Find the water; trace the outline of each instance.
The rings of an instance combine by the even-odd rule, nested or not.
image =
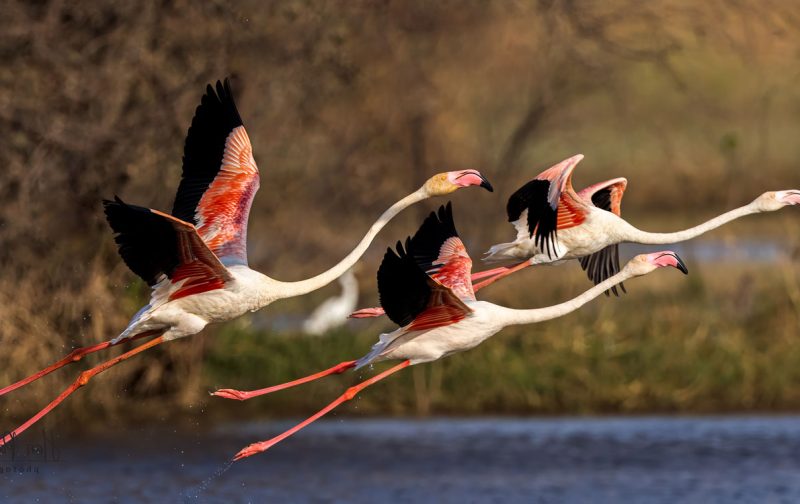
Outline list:
[[[800,502],[800,417],[646,417],[642,418],[611,418],[375,420],[336,419],[321,421],[268,452],[233,464],[225,471],[225,462],[245,444],[270,437],[292,424],[285,422],[232,425],[209,432],[133,431],[70,442],[61,439],[51,440],[59,459],[33,464],[39,472],[0,475],[0,501],[5,502],[190,502],[447,502],[600,502],[705,502]]]
[[[745,238],[725,239],[718,239],[707,238],[667,245],[646,245],[627,243],[620,245],[621,260],[625,260],[637,254],[665,250],[673,250],[685,259],[700,263],[718,263],[722,262],[752,264],[773,264],[777,262],[790,260],[793,252],[792,244],[787,241],[776,239],[749,239]]]

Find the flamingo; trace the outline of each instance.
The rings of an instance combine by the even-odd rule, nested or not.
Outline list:
[[[479,186],[492,191],[490,183],[476,170],[451,171],[434,175],[422,187],[398,201],[380,216],[353,251],[327,271],[306,280],[286,282],[273,279],[247,267],[246,238],[248,214],[259,183],[259,172],[252,154],[252,149],[227,80],[216,83],[216,90],[209,85],[197,108],[185,141],[182,175],[171,214],[125,203],[118,197],[103,202],[107,219],[114,232],[120,255],[128,267],[152,287],[150,302],[136,313],[122,333],[108,341],[75,350],[51,366],[0,390],[0,396],[34,381],[89,354],[129,341],[151,336],[146,343],[81,373],[77,379],[41,411],[0,440],[1,447],[31,426],[96,375],[115,365],[159,344],[198,333],[210,323],[227,321],[264,307],[277,300],[302,295],[323,287],[350,269],[363,254],[379,231],[402,210],[429,197],[448,194],[462,187]]]
[[[689,240],[746,215],[776,211],[791,205],[800,205],[800,190],[769,191],[764,193],[748,204],[724,213],[696,226],[676,232],[662,233],[647,232],[636,228],[621,217],[621,201],[628,182],[625,178],[617,178],[595,184],[576,193],[572,185],[572,172],[584,156],[579,154],[563,161],[548,169],[520,188],[509,198],[507,206],[508,219],[518,232],[514,242],[493,245],[483,259],[488,262],[513,260],[522,262],[514,266],[485,271],[473,276],[473,280],[493,277],[475,286],[477,290],[511,273],[535,264],[551,264],[577,258],[590,279],[596,284],[617,273],[619,269],[618,244],[626,242],[645,244],[671,244]]]
[[[597,284],[620,271],[618,244],[625,242],[648,244],[671,244],[691,239],[746,215],[775,211],[790,205],[800,205],[800,190],[790,190],[766,192],[748,204],[727,212],[691,228],[671,233],[653,233],[640,230],[621,218],[621,200],[628,183],[625,178],[617,178],[598,183],[576,192],[572,185],[572,172],[584,156],[579,153],[551,167],[518,189],[509,199],[507,205],[508,219],[517,231],[517,238],[512,242],[493,245],[484,258],[485,262],[522,261],[510,267],[501,267],[476,273],[471,276],[475,292],[510,274],[536,264],[556,264],[577,258],[591,281]],[[384,315],[383,308],[363,308],[351,314],[351,318],[364,318]],[[618,296],[617,286],[609,290]],[[625,293],[624,283],[618,286]]]
[[[381,361],[400,360],[399,364],[354,386],[318,412],[285,432],[268,440],[251,444],[237,453],[233,460],[239,460],[264,451],[290,436],[353,397],[365,388],[409,366],[429,362],[473,348],[508,326],[535,323],[557,318],[576,310],[608,289],[632,277],[644,275],[660,267],[671,266],[688,273],[684,263],[674,252],[668,251],[636,256],[618,273],[573,299],[547,308],[523,310],[512,309],[476,299],[470,276],[472,262],[455,228],[450,203],[428,216],[413,238],[408,238],[404,245],[398,241],[395,250],[388,248],[377,274],[380,302],[389,318],[400,327],[393,332],[382,334],[370,352],[358,360],[343,362],[321,372],[290,382],[254,391],[220,389],[212,395],[230,399],[244,400],[292,387],[352,368],[358,369]]]
[[[358,282],[352,269],[350,269],[338,279],[342,289],[340,295],[328,299],[318,306],[305,321],[303,325],[303,331],[308,334],[313,335],[321,335],[331,330],[344,324],[347,320],[349,314],[356,308],[358,299]]]

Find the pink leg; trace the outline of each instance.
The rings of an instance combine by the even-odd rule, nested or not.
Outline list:
[[[525,268],[531,265],[530,261],[526,261],[509,268],[503,268],[506,270],[480,283],[473,285],[473,290],[476,292],[485,287],[515,272]],[[474,281],[474,274],[473,279]]]
[[[91,346],[79,348],[74,350],[69,354],[55,363],[28,377],[17,382],[0,389],[0,396],[1,396],[39,379],[57,370],[66,365],[79,361],[85,356],[110,347],[116,346],[109,341]],[[156,334],[160,331],[148,331],[134,336],[119,342],[117,344]]]
[[[22,433],[66,399],[70,395],[78,389],[85,385],[92,377],[121,362],[163,342],[163,337],[159,336],[140,346],[81,373],[76,381],[66,389],[55,399],[47,406],[12,432],[4,436],[0,440],[0,446],[7,444]]]
[[[266,441],[254,443],[244,448],[235,455],[233,460],[236,461],[265,451],[323,416],[341,404],[352,399],[360,391],[369,386],[410,365],[410,360],[405,360],[399,364],[373,377],[347,389],[342,395],[315,414],[287,431]]]
[[[239,400],[241,401],[289,388],[316,380],[332,374],[338,374],[355,366],[356,361],[346,361],[320,372],[295,380],[281,384],[257,390],[249,391],[241,391],[233,389],[220,389],[210,395],[231,399]]]
[[[470,276],[473,283],[477,280],[502,273],[508,270],[508,267],[499,267],[493,269],[487,270],[480,272],[474,273]]]

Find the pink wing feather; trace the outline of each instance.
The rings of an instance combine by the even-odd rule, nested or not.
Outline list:
[[[448,202],[447,206],[441,206],[438,212],[432,212],[425,220],[410,242],[411,247],[410,251],[419,267],[437,282],[453,291],[456,296],[463,300],[476,300],[471,280],[472,261],[455,227],[452,214],[452,205]]]
[[[587,205],[575,192],[571,183],[573,170],[584,156],[577,155],[563,161],[544,171],[513,193],[507,203],[508,221],[514,224],[520,239],[533,238],[536,245],[549,255],[555,253],[555,241],[558,230],[566,229],[580,225],[586,219]]]
[[[231,258],[235,261],[246,264],[247,255],[246,248],[247,221],[254,196],[259,187],[259,172],[253,157],[249,138],[243,125],[233,130],[227,138],[220,170],[198,203],[195,216],[199,234],[213,252],[222,259]]]
[[[253,199],[259,187],[259,172],[252,154],[251,144],[235,104],[227,78],[223,84],[217,81],[216,90],[209,85],[198,107],[187,135],[184,151],[182,179],[177,192],[172,214],[179,219],[194,224],[198,233],[215,255],[226,265],[247,264],[246,244],[247,222]]]

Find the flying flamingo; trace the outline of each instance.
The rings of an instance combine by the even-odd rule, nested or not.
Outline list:
[[[213,394],[225,398],[243,400],[295,386],[332,374],[387,360],[401,360],[399,364],[351,388],[320,411],[282,434],[265,441],[251,444],[236,454],[235,461],[264,451],[318,419],[365,388],[408,366],[433,361],[455,353],[471,349],[507,326],[536,323],[565,315],[579,308],[608,289],[632,277],[644,275],[660,267],[671,266],[687,273],[685,265],[674,252],[668,251],[636,256],[620,272],[572,300],[547,308],[524,310],[512,309],[486,302],[476,300],[470,276],[472,262],[455,228],[450,203],[426,219],[414,237],[406,240],[405,247],[398,241],[395,251],[388,248],[377,274],[380,302],[390,319],[401,327],[391,333],[381,334],[378,342],[367,355],[356,361],[346,361],[324,371],[283,384],[255,391],[219,390]]]
[[[518,232],[514,242],[493,245],[483,260],[490,261],[524,260],[516,266],[485,271],[473,276],[473,281],[493,275],[492,279],[475,285],[476,290],[529,265],[555,263],[577,258],[592,281],[599,283],[619,271],[618,243],[627,242],[646,244],[670,244],[689,240],[746,215],[776,211],[788,205],[800,205],[800,190],[771,191],[764,193],[750,203],[722,214],[705,222],[685,230],[667,233],[656,233],[640,230],[621,218],[621,201],[628,182],[624,177],[594,184],[576,193],[572,185],[572,171],[584,156],[579,154],[563,161],[545,171],[516,191],[508,200],[507,209],[508,218]]]
[[[255,311],[277,300],[302,295],[323,287],[350,269],[363,254],[379,231],[402,210],[429,197],[448,194],[462,187],[480,186],[492,192],[490,183],[476,170],[451,171],[433,176],[420,188],[397,202],[383,213],[352,252],[330,269],[309,279],[292,282],[277,281],[248,267],[246,249],[247,220],[253,198],[259,186],[259,172],[253,157],[250,143],[226,79],[224,83],[217,82],[216,91],[209,85],[196,111],[185,141],[182,176],[171,215],[152,209],[127,204],[118,198],[104,203],[107,220],[115,233],[120,255],[129,268],[152,287],[151,301],[136,313],[124,331],[112,340],[75,350],[53,365],[0,390],[2,395],[38,379],[89,354],[135,339],[154,337],[142,345],[81,373],[77,380],[41,411],[0,440],[2,446],[24,431],[99,373],[158,344],[199,333],[208,323],[228,321],[250,311]]]
[[[621,218],[621,201],[628,182],[625,178],[617,178],[595,184],[576,193],[572,185],[572,172],[584,156],[578,154],[551,167],[513,193],[507,204],[508,219],[515,227],[518,235],[513,242],[493,245],[483,259],[488,262],[523,261],[511,267],[501,267],[476,273],[471,276],[475,292],[510,274],[535,264],[554,264],[577,258],[590,279],[597,284],[620,271],[618,244],[624,242],[647,244],[671,244],[691,239],[746,215],[775,211],[789,205],[800,205],[800,191],[792,190],[766,192],[749,204],[730,211],[689,229],[670,233],[653,233],[639,230]],[[381,307],[359,309],[350,316],[360,318],[379,316],[385,313]],[[616,286],[609,289],[618,296]],[[625,292],[624,284],[619,287]]]

